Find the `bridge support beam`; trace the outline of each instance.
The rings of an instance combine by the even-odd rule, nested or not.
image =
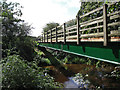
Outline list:
[[[42,51],[50,61],[52,64],[54,66],[64,74],[66,76],[72,75],[76,74],[71,71],[69,70],[66,70],[64,66],[54,57],[56,56],[54,56],[49,52],[46,50],[46,48],[39,46],[38,45],[38,49]]]
[[[59,43],[51,43],[53,44],[47,43],[40,43],[41,48],[42,47],[45,47],[57,50],[61,50],[60,51],[62,50],[64,52],[71,53],[73,54],[87,57],[99,60],[112,63],[117,64],[119,64],[120,66],[120,43],[118,42],[114,42],[110,43],[109,41],[109,45],[105,47],[103,46],[103,42],[93,42],[95,43],[91,42],[81,42],[81,44],[79,45],[75,44],[77,43],[66,42],[66,44],[62,44],[58,42]]]

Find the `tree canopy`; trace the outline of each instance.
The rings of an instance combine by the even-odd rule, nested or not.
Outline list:
[[[22,16],[22,12],[21,9],[23,8],[19,3],[15,3],[4,1],[3,2],[2,6],[3,8],[2,13],[1,17],[2,15],[2,49],[5,49],[1,52],[3,53],[2,56],[5,57],[6,57],[7,53],[8,52],[4,50],[10,49],[11,53],[13,48],[15,49],[15,51],[19,52],[20,56],[21,56],[25,59],[29,61],[31,61],[34,57],[34,47],[33,43],[32,38],[28,37],[30,34],[32,28],[33,30],[33,27],[19,18]]]
[[[45,32],[54,28],[60,25],[58,24],[60,23],[51,22],[49,23],[47,23],[43,29],[44,32],[45,30]]]

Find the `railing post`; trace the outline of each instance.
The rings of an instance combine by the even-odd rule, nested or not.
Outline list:
[[[58,42],[57,33],[57,26],[56,29],[56,44]]]
[[[41,43],[41,36],[39,40],[40,40]]]
[[[43,33],[42,35],[42,43],[43,41]]]
[[[107,46],[108,42],[108,31],[107,18],[107,4],[104,4],[103,9],[103,28],[104,32],[103,30],[104,34],[104,44],[102,45]]]
[[[64,37],[64,44],[66,44],[66,26],[65,22],[63,27]]]
[[[51,40],[51,44],[52,42],[52,29],[51,32],[51,38],[50,36]]]
[[[45,41],[45,31],[44,33],[44,43]]]
[[[80,43],[80,30],[79,27],[80,29],[79,19],[79,15],[77,15],[77,45],[81,44]]]
[[[97,28],[97,33],[99,33],[99,28]],[[97,26],[99,26],[99,23],[97,21]]]
[[[46,32],[47,34],[47,43],[48,41],[48,31]]]

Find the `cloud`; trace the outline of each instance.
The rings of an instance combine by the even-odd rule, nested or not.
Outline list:
[[[53,0],[54,2],[59,4],[66,5],[66,7],[71,8],[71,7],[78,8],[80,7],[80,0]]]
[[[68,7],[79,8],[80,8],[80,1],[78,0],[70,0],[70,2],[68,2]]]
[[[10,1],[14,2],[12,1],[18,2],[24,7],[22,11],[23,13],[22,19],[23,19],[30,24],[32,24],[33,27],[35,27],[35,29],[31,31],[33,32],[32,35],[35,36],[39,36],[41,34],[42,30],[42,29],[45,25],[47,23],[52,22],[56,22],[61,24],[71,19],[74,19],[78,11],[80,6],[79,4],[79,0],[7,0]],[[73,10],[74,8],[78,8],[74,10]],[[71,8],[73,9],[70,9]]]

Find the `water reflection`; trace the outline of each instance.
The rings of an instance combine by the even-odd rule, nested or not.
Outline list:
[[[65,65],[66,69],[68,69],[74,72],[75,73],[77,73],[73,76],[66,76],[63,74],[53,66],[49,66],[45,68],[50,68],[50,70],[49,74],[53,76],[56,79],[54,80],[60,82],[64,84],[65,88],[87,88],[85,89],[92,88],[96,89],[103,88],[101,89],[108,88],[120,88],[120,67],[110,66],[105,67],[97,68],[93,65],[79,64],[67,64]]]

